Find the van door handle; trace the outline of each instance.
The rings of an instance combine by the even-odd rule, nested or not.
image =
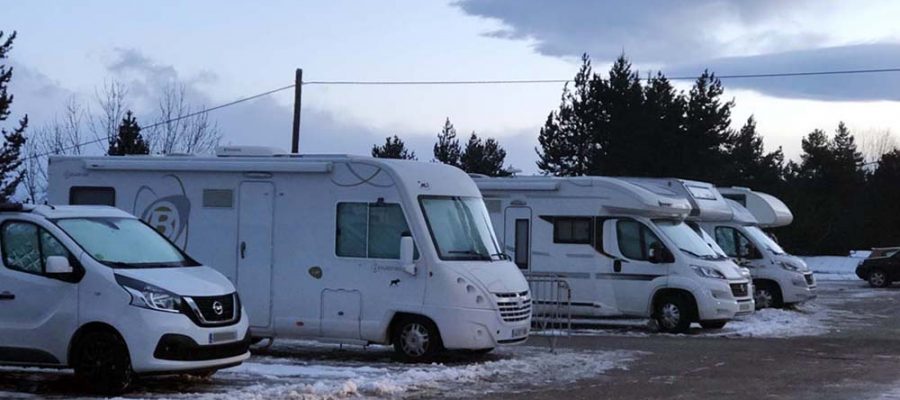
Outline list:
[[[7,291],[3,291],[5,292],[0,293],[0,300],[13,300],[15,299],[15,295]]]
[[[622,268],[622,261],[618,259],[614,260],[614,265],[613,265],[615,273],[616,272],[621,272]]]
[[[246,242],[242,241],[240,245],[240,258],[243,259],[245,258],[246,246]]]

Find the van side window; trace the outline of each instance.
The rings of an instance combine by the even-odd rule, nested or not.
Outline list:
[[[716,241],[728,256],[734,258],[750,258],[754,246],[746,236],[736,229],[732,227],[720,227],[715,228]]]
[[[623,256],[629,259],[642,261],[648,260],[651,246],[655,243],[660,242],[658,238],[650,229],[640,222],[632,220],[619,220],[616,225],[617,236],[619,249]]]
[[[375,258],[382,259],[400,259],[400,240],[403,234],[409,234],[409,229],[399,204],[393,203],[346,203],[338,203],[337,209],[336,234],[336,255],[344,257]],[[415,256],[419,255],[416,250]]]
[[[588,217],[555,217],[553,222],[554,224],[554,243],[581,244],[592,244],[592,218]]]
[[[69,193],[69,205],[98,205],[115,206],[115,189],[111,187],[71,187]]]
[[[1,236],[4,262],[7,268],[35,274],[43,274],[46,270],[46,262],[48,256],[60,256],[69,257],[69,253],[61,243],[48,232],[31,223],[14,221],[3,224]]]

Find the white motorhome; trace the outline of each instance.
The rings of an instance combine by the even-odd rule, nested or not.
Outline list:
[[[50,202],[76,204],[110,204],[136,214],[201,260],[215,266],[236,285],[250,317],[251,333],[256,338],[288,337],[361,344],[393,344],[398,353],[409,359],[424,359],[441,349],[489,350],[499,345],[521,343],[528,337],[531,315],[528,285],[520,271],[500,251],[479,191],[468,176],[458,169],[440,164],[343,155],[278,155],[272,150],[250,147],[222,147],[218,156],[51,157],[49,166]]]
[[[683,221],[691,211],[690,203],[672,193],[661,195],[621,179],[601,177],[518,177],[514,178],[475,178],[476,183],[482,192],[503,249],[527,275],[564,278],[572,290],[571,307],[574,315],[584,318],[626,316],[653,317],[663,331],[684,332],[695,321],[705,328],[720,328],[737,315],[754,311],[748,281],[728,258],[716,253]]]
[[[813,274],[804,261],[798,257],[790,255],[769,235],[761,229],[788,225],[792,222],[793,216],[788,207],[774,196],[744,188],[717,188],[731,207],[734,218],[730,221],[709,221],[702,224],[704,228],[714,236],[721,247],[740,264],[750,269],[754,279],[756,304],[758,308],[783,306],[807,301],[816,298],[816,282]]]
[[[0,272],[0,364],[74,369],[76,379],[102,394],[117,394],[127,388],[135,375],[188,373],[207,376],[219,369],[237,365],[249,357],[248,319],[233,285],[222,274],[193,260],[156,231],[129,214],[111,207],[83,206],[45,206],[3,205],[0,209],[0,246],[3,254]]]

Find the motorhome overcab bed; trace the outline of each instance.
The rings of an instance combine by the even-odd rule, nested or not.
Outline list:
[[[474,179],[484,197],[503,249],[527,275],[558,277],[565,280],[572,290],[571,304],[573,315],[586,318],[624,316],[653,317],[663,331],[684,332],[696,321],[706,328],[720,328],[737,315],[752,312],[749,282],[727,257],[717,254],[683,221],[692,209],[687,201],[674,195],[661,195],[621,179],[600,177],[557,178],[553,177],[480,178]]]
[[[56,203],[113,205],[136,214],[200,260],[215,266],[235,283],[250,317],[251,333],[255,338],[308,338],[345,343],[392,343],[397,351],[409,359],[425,358],[442,348],[482,350],[525,341],[529,333],[531,309],[528,286],[520,270],[500,253],[481,195],[471,179],[460,170],[441,164],[350,156],[278,155],[257,147],[223,148],[218,156],[51,157],[49,171],[49,200]]]

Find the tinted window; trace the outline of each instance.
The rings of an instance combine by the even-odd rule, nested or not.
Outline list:
[[[337,256],[368,258],[393,259],[399,259],[400,253],[400,239],[405,234],[409,234],[409,229],[399,203],[339,203],[337,207],[336,252]]]
[[[737,229],[730,227],[716,227],[715,232],[717,242],[727,256],[734,258],[750,258],[753,252],[754,246],[750,240],[742,233]]]
[[[646,260],[649,258],[650,248],[654,243],[660,242],[657,236],[647,227],[643,224],[639,222],[631,220],[619,220],[616,225],[618,242],[619,249],[624,257],[634,260]]]
[[[529,229],[530,219],[516,219],[515,224],[515,259],[514,261],[520,269],[528,269],[528,261],[530,249],[529,248]]]
[[[556,217],[554,220],[554,243],[592,244],[592,218],[570,217]]]
[[[69,195],[69,204],[74,205],[100,205],[115,206],[115,190],[111,187],[71,187]]]
[[[46,262],[48,256],[61,256],[68,257],[69,253],[62,244],[45,230],[31,223],[23,222],[9,222],[3,225],[2,232],[2,244],[5,266],[11,269],[38,274],[43,274],[46,270]]]

